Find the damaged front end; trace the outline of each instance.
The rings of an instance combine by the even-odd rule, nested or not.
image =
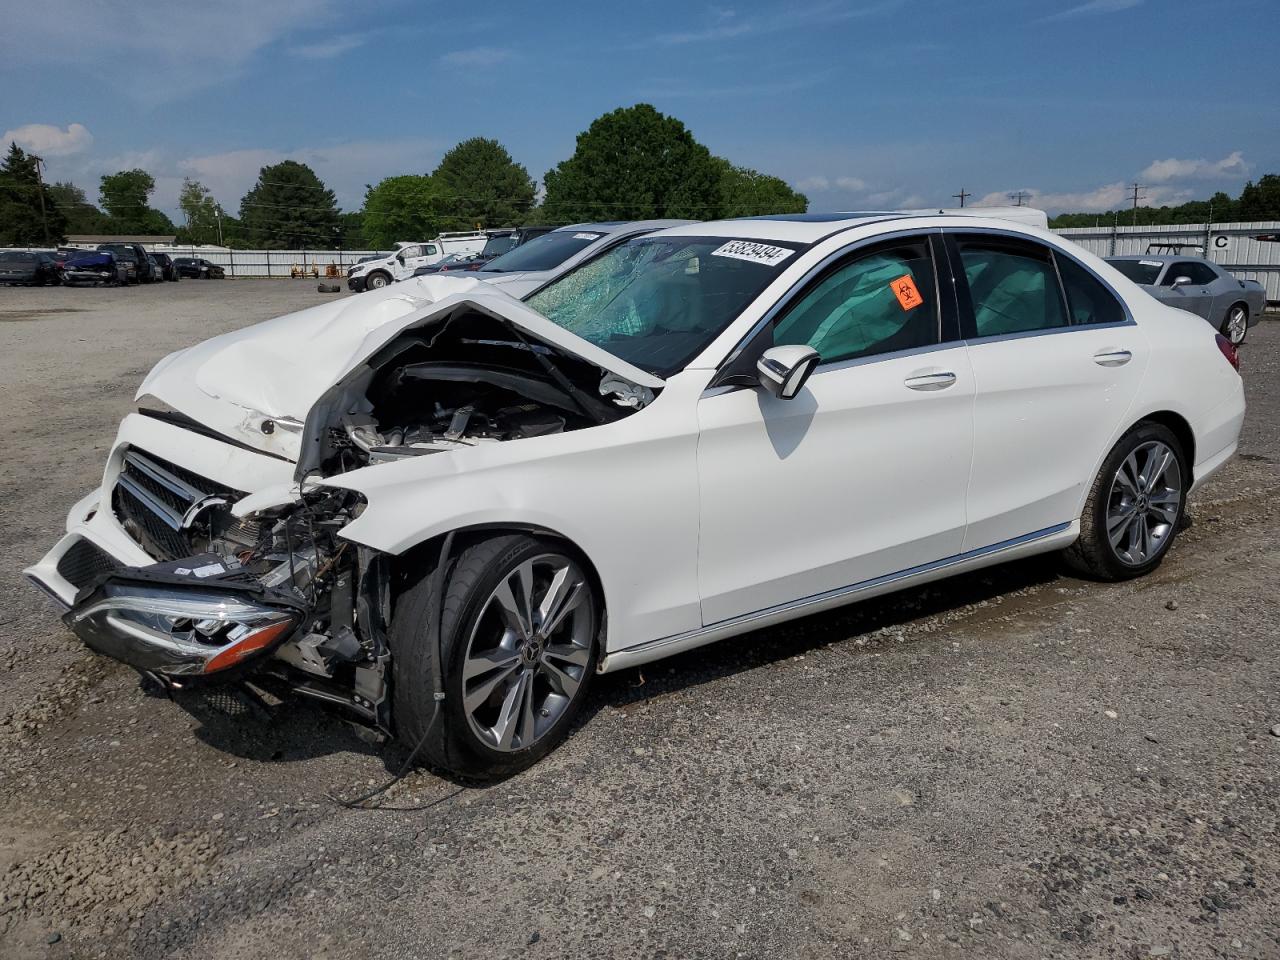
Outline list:
[[[368,722],[387,730],[384,675],[387,656],[384,640],[386,582],[379,559],[337,535],[362,507],[360,497],[341,491],[326,491],[244,521],[233,517],[224,497],[206,497],[203,508],[174,528],[164,522],[180,504],[173,482],[176,468],[155,457],[142,457],[150,470],[145,487],[129,472],[141,456],[130,452],[113,496],[115,513],[131,536],[155,555],[173,557],[145,567],[124,567],[96,575],[81,590],[63,620],[89,648],[131,666],[172,692],[211,681],[237,681],[251,675],[276,675],[300,692],[349,708]],[[173,556],[184,549],[199,551],[186,556]]]

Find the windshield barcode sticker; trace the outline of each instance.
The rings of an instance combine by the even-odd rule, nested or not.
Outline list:
[[[599,239],[602,234],[586,233],[574,233],[574,239],[592,241]]]
[[[1145,260],[1139,260],[1140,264],[1144,266],[1158,267],[1163,266],[1163,262],[1159,261]]]
[[[736,240],[726,243],[711,253],[712,256],[726,257],[774,266],[782,262],[794,253],[792,249],[755,242]]]

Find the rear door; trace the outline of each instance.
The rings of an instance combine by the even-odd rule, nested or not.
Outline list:
[[[968,519],[964,550],[972,550],[1047,531],[1076,519],[1085,490],[1114,433],[1125,420],[1147,365],[1147,344],[1120,299],[1092,271],[1074,258],[1028,237],[995,231],[948,231],[948,246],[975,385],[973,468],[966,499]]]

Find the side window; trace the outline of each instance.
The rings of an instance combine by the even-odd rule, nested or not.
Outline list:
[[[903,240],[858,253],[817,280],[773,326],[773,345],[803,344],[813,347],[827,363],[935,344],[939,336],[939,317],[934,268],[927,236]]]
[[[421,248],[418,246],[408,246],[401,249],[400,256],[402,260],[406,260],[418,257],[421,255]]]
[[[1086,269],[1068,256],[1055,253],[1054,256],[1065,292],[1070,317],[1069,321],[1071,325],[1117,323],[1126,320],[1124,309],[1113,294]]]
[[[424,255],[428,256],[432,256],[436,255],[438,251],[436,246],[434,244],[426,245]]]
[[[1194,284],[1201,285],[1208,285],[1214,282],[1217,278],[1216,272],[1207,264],[1202,262],[1192,261],[1187,264],[1191,271],[1188,275],[1190,276]]]
[[[1055,269],[1049,250],[1034,243],[996,238],[961,237],[958,243],[961,265],[966,278],[974,315],[975,335],[981,337],[1046,330],[1066,326],[1067,320]]]
[[[1188,262],[1175,262],[1170,265],[1165,274],[1161,282],[1161,286],[1173,286],[1175,279],[1181,276],[1185,276],[1195,282],[1194,265]]]

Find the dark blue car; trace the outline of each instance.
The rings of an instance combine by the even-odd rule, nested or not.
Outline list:
[[[127,279],[126,269],[111,252],[92,252],[67,260],[63,269],[63,282],[67,285],[91,284],[118,285],[125,283]]]

